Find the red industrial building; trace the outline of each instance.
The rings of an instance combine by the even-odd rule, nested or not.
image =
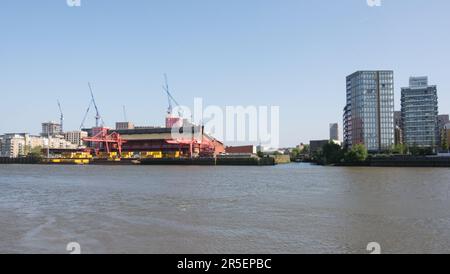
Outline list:
[[[123,152],[153,152],[160,151],[168,154],[178,152],[183,157],[211,157],[225,152],[224,144],[204,132],[204,128],[201,126],[193,126],[187,128],[192,131],[192,138],[188,139],[175,139],[172,135],[172,128],[144,128],[126,129],[110,131],[110,134],[114,132],[119,134],[121,139],[123,140],[122,149]],[[180,133],[183,133],[183,128],[179,128]]]
[[[97,110],[96,119],[96,127],[91,129],[86,129],[89,137],[83,139],[90,149],[94,149],[97,155],[100,152],[118,152],[118,157],[122,157],[122,151],[129,157],[138,153],[142,155],[163,158],[182,158],[205,157],[213,157],[226,151],[223,143],[204,132],[204,127],[191,124],[188,120],[182,118],[182,113],[175,115],[172,114],[172,102],[179,106],[169,91],[166,75],[165,77],[166,83],[164,87],[168,97],[169,105],[164,128],[154,127],[135,127],[131,122],[117,122],[115,131],[104,127],[97,127],[101,119],[91,88],[92,103]],[[181,134],[173,134],[173,130],[177,130],[175,132]],[[182,132],[187,129],[190,132]]]
[[[226,147],[226,153],[233,154],[256,154],[257,152],[256,146],[252,145],[247,145],[249,146],[230,146]]]

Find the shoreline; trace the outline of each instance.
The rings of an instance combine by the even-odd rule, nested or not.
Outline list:
[[[378,167],[419,167],[442,168],[450,168],[450,157],[436,156],[390,156],[388,157],[375,157],[365,160],[367,161],[356,163],[344,163],[336,164],[335,166],[344,166]]]
[[[267,158],[196,158],[192,159],[186,158],[176,158],[172,159],[168,158],[158,159],[123,159],[120,161],[112,161],[99,159],[90,161],[83,165],[93,165],[122,166],[126,165],[139,166],[153,165],[168,166],[256,166],[274,166],[280,164],[268,156]],[[450,168],[450,157],[434,156],[392,156],[390,157],[376,157],[368,159],[364,162],[346,163],[340,163],[332,165],[322,165],[312,162],[290,162],[294,164],[308,163],[312,165],[342,167],[413,167],[446,168]],[[73,160],[57,163],[49,162],[47,158],[42,160],[34,158],[0,158],[0,165],[14,164],[25,165],[79,165]]]
[[[275,166],[277,163],[274,158],[269,157],[259,158],[254,157],[250,158],[192,158],[194,159],[186,158],[172,158],[150,159],[152,158],[144,159],[123,159],[120,161],[113,161],[101,159],[92,159],[85,161],[82,159],[65,159],[57,162],[53,162],[49,159],[23,158],[0,158],[0,164],[48,165],[93,165],[122,166],[127,165],[138,166],[153,165],[184,166],[188,165],[193,166]]]

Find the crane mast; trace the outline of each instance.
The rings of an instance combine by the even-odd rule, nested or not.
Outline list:
[[[84,128],[84,124],[86,120],[92,106],[94,106],[94,107],[96,111],[95,120],[96,120],[95,125],[97,127],[99,127],[101,120],[101,126],[105,125],[104,124],[104,122],[99,112],[99,110],[97,106],[92,88],[92,87],[89,81],[88,84],[88,85],[90,92],[91,98],[89,104],[82,121],[80,126],[80,130]]]
[[[99,123],[101,119],[101,114],[100,116],[99,110],[96,103],[95,99],[90,82],[88,82],[88,84],[91,96],[92,101],[92,105],[93,104],[96,111],[95,119],[96,121],[96,127],[99,127]]]
[[[57,102],[60,114],[60,133],[62,134],[64,131],[63,126],[64,120],[64,116],[61,105],[59,100],[57,100]]]
[[[175,105],[179,107],[180,106],[176,100],[172,95],[170,92],[169,86],[168,83],[168,79],[167,74],[164,74],[165,82],[163,89],[166,93],[168,98],[168,110],[167,112],[170,116],[172,113],[173,109],[172,102],[176,104]],[[182,114],[179,110],[179,113],[178,113],[181,118]]]

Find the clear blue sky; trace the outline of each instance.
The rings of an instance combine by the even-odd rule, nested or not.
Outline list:
[[[203,97],[206,104],[223,105],[279,105],[281,113],[281,146],[288,146],[314,139],[328,138],[328,124],[335,121],[342,125],[342,111],[345,101],[345,76],[359,69],[391,69],[395,71],[396,93],[396,105],[399,109],[400,87],[406,86],[410,75],[428,75],[432,84],[438,85],[441,113],[450,113],[450,0],[382,0],[382,7],[369,8],[365,0],[139,0],[83,0],[80,8],[69,8],[64,0],[2,0],[0,7],[0,132],[24,132],[39,133],[41,121],[58,119],[57,99],[61,100],[65,114],[66,129],[78,129],[89,101],[87,82],[92,81],[101,112],[108,126],[122,119],[122,105],[126,104],[129,119],[140,125],[159,125],[163,123],[167,102],[161,87],[163,73],[168,72],[174,94],[180,103],[192,105],[194,97]],[[94,122],[92,114],[86,124],[92,126]]]

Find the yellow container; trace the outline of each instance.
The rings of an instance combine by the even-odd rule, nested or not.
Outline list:
[[[122,158],[127,159],[133,158],[134,153],[132,152],[122,152]]]
[[[162,158],[163,156],[162,152],[161,151],[157,151],[155,152],[141,152],[141,158]]]
[[[176,152],[164,153],[164,158],[180,158],[180,153],[181,152],[177,151]]]
[[[89,164],[89,160],[83,159],[79,159],[81,160],[74,160],[74,163],[80,165]]]
[[[104,152],[100,152],[99,154],[99,158],[104,159],[114,158],[118,158],[118,153],[116,152],[109,152],[111,153]]]
[[[66,159],[70,160],[75,159],[92,159],[92,155],[90,153],[86,152],[73,152],[71,153],[63,153],[61,157],[62,160]]]

